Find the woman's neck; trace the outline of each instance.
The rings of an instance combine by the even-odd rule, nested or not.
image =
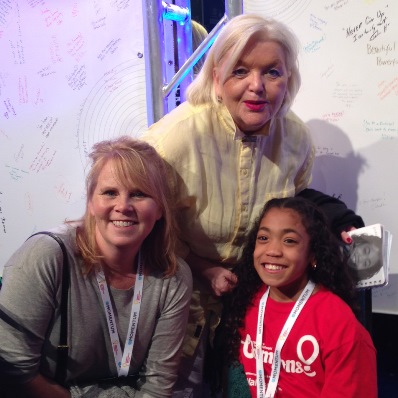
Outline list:
[[[110,268],[105,265],[103,268],[104,269],[104,273],[108,283],[110,286],[121,290],[125,290],[129,289],[135,285],[136,277],[136,271],[128,272],[123,272]]]
[[[245,129],[240,128],[236,123],[235,123],[237,127],[244,135],[249,136],[268,136],[270,131],[271,121],[269,121],[257,129],[252,131]]]
[[[134,285],[136,276],[138,260],[139,255],[137,254],[134,256],[115,256],[111,257],[106,255],[104,259],[102,265],[104,273],[110,286],[120,289],[128,289]]]

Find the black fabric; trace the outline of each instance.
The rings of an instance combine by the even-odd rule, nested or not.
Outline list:
[[[346,230],[350,227],[360,228],[365,225],[361,217],[355,214],[355,212],[347,208],[344,202],[335,197],[330,196],[314,189],[307,188],[295,195],[309,200],[316,204],[325,214],[329,222],[329,224],[334,234],[339,238],[342,231]]]

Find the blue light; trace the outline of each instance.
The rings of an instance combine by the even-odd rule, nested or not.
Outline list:
[[[173,4],[169,4],[163,1],[162,0],[163,14],[163,18],[165,19],[174,21],[179,22],[183,25],[185,21],[189,18],[190,14],[188,8],[179,7],[179,6]]]

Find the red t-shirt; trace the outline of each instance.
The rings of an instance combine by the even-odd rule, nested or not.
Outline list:
[[[322,288],[310,297],[297,319],[281,351],[281,368],[276,397],[281,398],[318,398],[323,397],[338,398],[377,397],[376,353],[370,335],[355,317],[348,305],[328,290]],[[266,375],[270,374],[276,342],[288,316],[295,303],[281,303],[268,298],[265,311],[263,337],[263,347],[264,369]],[[244,327],[241,331],[241,343],[240,356],[253,397],[257,397],[255,347],[258,310],[259,301],[266,289],[265,285],[254,299],[253,306],[248,309]]]

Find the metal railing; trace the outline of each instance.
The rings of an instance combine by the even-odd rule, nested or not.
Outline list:
[[[175,0],[176,5],[159,0],[142,0],[144,27],[145,46],[146,90],[147,112],[148,126],[158,120],[165,114],[172,110],[176,105],[174,100],[168,100],[169,94],[180,85],[182,95],[192,79],[192,68],[211,46],[227,20],[243,12],[243,0],[225,0],[225,14],[209,34],[201,45],[192,53],[190,4],[190,0]],[[166,62],[166,55],[171,45],[173,50],[175,46],[165,39],[164,19],[172,20],[180,26],[190,24],[186,29],[177,28],[177,33],[180,41],[177,40],[177,49],[179,61],[187,58],[178,71],[171,77],[169,83],[167,77],[170,73],[170,68],[174,66],[174,61],[170,59]],[[181,54],[183,52],[189,54]]]

